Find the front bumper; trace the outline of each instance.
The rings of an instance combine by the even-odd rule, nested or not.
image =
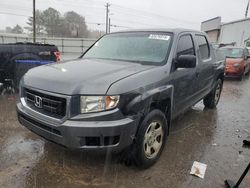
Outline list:
[[[243,75],[244,73],[244,68],[241,68],[241,67],[237,69],[233,67],[226,67],[225,72],[225,76],[228,77],[239,77]]]
[[[37,114],[35,117],[33,114],[29,113],[29,110],[20,102],[16,105],[18,117],[19,122],[33,132],[43,137],[48,140],[52,141],[58,144],[74,149],[94,149],[98,150],[103,149],[110,149],[114,151],[120,151],[128,146],[132,144],[134,138],[136,133],[138,122],[137,118],[127,117],[117,120],[103,120],[93,121],[93,119],[90,121],[83,121],[71,119],[72,120],[66,120],[61,123],[54,123],[47,121],[47,119],[42,116],[39,119]]]

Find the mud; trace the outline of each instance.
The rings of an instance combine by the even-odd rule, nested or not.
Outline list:
[[[242,147],[242,141],[248,137],[250,138],[250,79],[247,78],[242,81],[229,80],[225,81],[220,103],[216,110],[206,110],[201,102],[174,121],[166,146],[159,161],[152,167],[146,170],[140,170],[133,166],[126,166],[117,161],[116,156],[103,153],[91,152],[72,151],[45,140],[26,129],[19,124],[16,118],[15,105],[15,101],[14,97],[0,96],[0,187],[115,187],[123,188],[128,187],[142,187],[147,188],[156,187],[224,187],[224,180],[229,179],[236,180],[250,161],[250,148]],[[198,161],[207,164],[207,168],[204,180],[189,174],[193,161]],[[250,173],[248,173],[241,187],[250,187]]]

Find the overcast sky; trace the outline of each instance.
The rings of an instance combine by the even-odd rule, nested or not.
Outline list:
[[[200,22],[217,16],[221,16],[223,22],[227,22],[238,19],[243,19],[248,0],[170,0],[107,0],[109,1],[101,0],[36,0],[37,4],[36,8],[42,10],[52,7],[60,11],[62,14],[68,11],[75,11],[85,17],[89,28],[101,30],[105,30],[105,25],[97,25],[94,23],[105,23],[105,3],[108,2],[111,4],[110,9],[111,24],[121,27],[111,27],[112,31],[129,28],[140,28],[163,27],[182,27],[196,29],[200,29]],[[5,29],[6,26],[13,26],[17,24],[22,26],[26,26],[27,17],[32,15],[32,0],[0,0],[0,30]]]

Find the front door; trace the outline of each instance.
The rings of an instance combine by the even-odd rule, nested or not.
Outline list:
[[[195,86],[196,68],[175,68],[175,61],[173,61],[173,66],[171,75],[172,77],[174,88],[174,110],[173,108],[174,113],[173,116],[177,116],[178,114],[182,112],[188,107],[189,107],[193,100],[193,95]],[[184,34],[179,37],[179,38],[176,50],[175,60],[178,56],[183,55],[195,55],[195,49],[193,39],[191,34]]]

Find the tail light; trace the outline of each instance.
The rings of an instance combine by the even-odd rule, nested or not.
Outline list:
[[[56,62],[60,61],[61,59],[61,53],[59,51],[55,51],[57,52],[54,52],[54,54],[56,58]]]

